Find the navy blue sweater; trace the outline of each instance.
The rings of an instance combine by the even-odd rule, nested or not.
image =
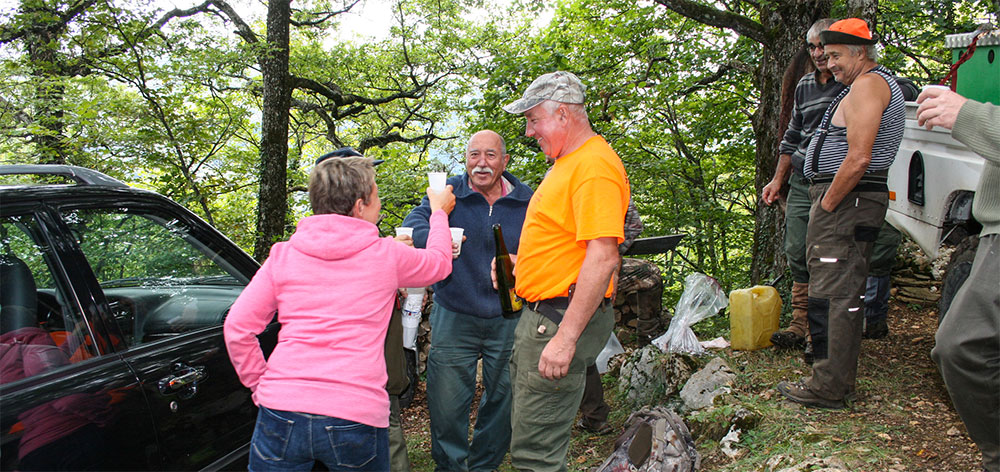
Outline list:
[[[464,228],[465,241],[462,247],[460,256],[454,260],[451,275],[434,285],[434,302],[451,311],[486,318],[502,316],[497,293],[493,288],[490,270],[491,259],[495,256],[495,247],[492,225],[498,223],[502,226],[505,245],[510,253],[516,254],[527,207],[533,191],[505,170],[503,176],[514,188],[505,196],[498,199],[491,207],[483,196],[468,185],[468,173],[450,177],[447,183],[453,186],[453,191],[456,197],[456,205],[449,217],[449,226]],[[412,227],[415,247],[424,248],[428,234],[430,209],[426,195],[420,205],[412,210],[403,222],[403,226]]]

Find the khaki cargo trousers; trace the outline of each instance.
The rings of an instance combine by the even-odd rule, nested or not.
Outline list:
[[[837,401],[842,400],[854,390],[864,319],[864,296],[871,252],[884,220],[888,204],[888,191],[851,191],[833,212],[828,212],[819,205],[830,183],[810,185],[811,207],[807,235],[807,256],[810,280],[808,306],[808,317],[816,361],[813,366],[813,376],[805,381],[812,392],[818,396]]]
[[[515,331],[514,347],[510,363],[510,376],[513,383],[511,461],[513,468],[538,472],[567,470],[566,461],[572,426],[583,395],[587,367],[593,364],[609,338],[614,322],[613,308],[610,303],[601,303],[578,340],[576,350],[566,377],[556,380],[543,379],[537,369],[542,351],[558,330],[558,325],[536,311],[525,306]]]

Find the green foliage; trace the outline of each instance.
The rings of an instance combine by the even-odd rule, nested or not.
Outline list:
[[[750,75],[736,73],[754,61],[754,51],[750,44],[735,42],[730,34],[685,20],[660,7],[637,5],[631,2],[602,2],[581,0],[559,4],[550,25],[534,33],[527,26],[530,16],[511,13],[507,29],[490,29],[486,34],[508,39],[493,42],[487,60],[475,66],[475,72],[486,79],[466,132],[489,127],[508,137],[508,146],[514,158],[512,171],[532,183],[543,170],[537,166],[543,157],[533,139],[523,137],[523,118],[501,112],[500,106],[517,98],[534,77],[560,68],[577,73],[588,87],[590,117],[596,131],[606,137],[622,159],[629,174],[633,197],[643,216],[645,228],[642,236],[687,233],[678,250],[681,257],[664,256],[668,307],[680,296],[679,284],[687,273],[698,270],[718,278],[725,288],[743,286],[748,281],[755,195],[753,190],[754,142],[749,120],[755,100]],[[733,69],[714,82],[706,77],[725,65]],[[735,45],[735,53],[723,49]],[[534,156],[526,162],[522,156]]]
[[[534,0],[497,4],[473,0],[404,0],[393,3],[390,37],[365,44],[335,39],[339,18],[291,29],[290,73],[322,87],[296,87],[290,117],[288,169],[289,228],[309,210],[304,189],[315,155],[348,144],[387,160],[377,173],[384,208],[379,230],[388,235],[423,195],[424,174],[430,167],[460,174],[465,141],[472,132],[489,127],[506,138],[512,161],[509,170],[533,188],[539,184],[548,166],[535,141],[523,136],[524,118],[504,113],[499,107],[517,98],[535,76],[558,69],[574,71],[589,86],[588,107],[595,130],[606,137],[626,164],[634,199],[644,217],[644,236],[686,233],[676,253],[651,257],[663,268],[667,308],[680,297],[682,277],[695,270],[714,276],[726,291],[749,286],[757,196],[754,189],[755,139],[750,118],[756,112],[760,46],[746,38],[684,18],[657,4],[622,1],[566,0],[549,5]],[[66,4],[52,0],[21,0],[18,6],[0,13],[0,160],[5,163],[62,162],[95,168],[125,181],[170,196],[210,221],[248,250],[253,246],[259,177],[260,55],[264,53],[263,24],[247,21],[259,40],[251,42],[231,33],[236,25],[222,13],[182,16],[157,25],[164,12],[140,0],[93,4],[76,16],[64,16]],[[941,78],[950,55],[943,47],[943,34],[971,31],[989,10],[989,2],[924,0],[879,2],[878,32],[886,39],[883,63],[923,82]],[[295,20],[307,22],[339,7],[337,2],[311,1],[295,4]],[[714,334],[728,328],[724,315],[695,326],[700,334]],[[756,7],[736,1],[725,8],[753,19]],[[33,25],[48,25],[49,37],[18,33]]]
[[[878,14],[876,32],[882,36],[885,47],[879,62],[905,77],[911,78],[920,84],[938,83],[947,73],[951,64],[951,51],[945,48],[944,35],[973,32],[992,13],[995,24],[997,7],[986,1],[965,0],[955,1],[925,0],[894,0],[878,2]],[[833,13],[835,16],[844,14],[836,5]]]

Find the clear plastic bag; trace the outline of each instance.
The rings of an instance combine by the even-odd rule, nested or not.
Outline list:
[[[613,330],[605,346],[598,355],[595,362],[598,370],[598,373],[603,375],[608,369],[608,363],[610,358],[618,354],[624,353],[624,350]]]
[[[665,352],[682,352],[701,355],[704,351],[692,329],[692,325],[708,317],[716,314],[728,305],[728,299],[715,279],[699,273],[692,273],[685,278],[684,289],[682,295],[675,308],[675,314],[666,333],[651,342]]]

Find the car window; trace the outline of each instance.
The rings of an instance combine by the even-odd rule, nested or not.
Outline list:
[[[54,254],[44,241],[34,216],[12,216],[0,219],[0,383],[9,383],[90,358],[97,355],[88,326],[67,293],[57,277],[53,276]]]
[[[207,245],[198,240],[187,225],[177,218],[151,211],[122,208],[64,210],[63,216],[98,280],[128,345],[132,346],[208,327],[221,325],[227,311],[248,281]]]

